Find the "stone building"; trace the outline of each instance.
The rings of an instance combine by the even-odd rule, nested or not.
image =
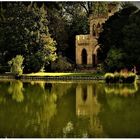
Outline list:
[[[98,41],[99,33],[101,32],[102,28],[102,24],[107,20],[109,16],[113,15],[118,9],[118,5],[114,3],[109,3],[108,6],[108,12],[106,14],[102,14],[94,16],[95,15],[90,15],[89,19],[90,29],[90,34],[84,35],[76,35],[76,64],[79,65],[86,65],[88,67],[92,67],[96,66],[98,62],[97,57],[97,51],[99,48]]]

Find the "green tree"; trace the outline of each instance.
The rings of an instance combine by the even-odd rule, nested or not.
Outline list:
[[[43,4],[40,8],[35,4],[31,4],[28,6],[23,5],[25,4],[19,3],[8,3],[5,12],[3,13],[4,17],[2,21],[0,23],[1,24],[0,29],[1,30],[3,29],[4,34],[4,38],[3,43],[0,44],[0,52],[4,48],[3,54],[4,54],[3,58],[5,62],[6,63],[13,58],[18,54],[19,54],[23,55],[25,59],[24,60],[25,72],[30,72],[34,71],[35,72],[40,70],[45,64],[55,60],[56,56],[56,52],[55,54],[56,49],[55,47],[56,43],[55,42],[51,37],[48,30],[48,25],[47,27],[48,22],[46,16],[47,16],[46,11],[44,6]]]
[[[48,2],[50,3],[44,3],[47,7],[47,11],[48,15],[47,18],[49,22],[48,26],[51,34],[54,39],[55,39],[57,43],[56,48],[57,46],[57,51],[62,53],[62,55],[66,56],[72,60],[74,63],[75,61],[75,36],[81,34],[88,34],[89,32],[89,17],[92,13],[97,14],[99,14],[106,11],[107,9],[107,2]]]
[[[121,49],[111,48],[108,53],[107,58],[106,58],[104,66],[105,70],[112,71],[114,71],[122,68],[125,67],[124,62],[123,64],[123,59],[125,55],[125,54]]]
[[[23,72],[23,66],[22,65],[24,60],[23,56],[19,55],[18,55],[10,61],[7,63],[11,66],[11,70],[10,71],[16,75],[21,75]]]
[[[56,3],[58,2],[48,2],[46,3],[45,3],[47,8],[47,12],[48,26],[50,32],[52,36],[56,41],[57,42],[56,46],[57,48],[57,52],[61,52],[64,53],[66,49],[67,47],[68,49],[68,31],[67,24],[68,24],[65,16],[64,7],[60,2]]]
[[[131,68],[130,67],[129,62],[130,54],[126,52],[127,49],[133,53],[131,48],[128,48],[128,46],[125,41],[128,33],[124,32],[124,30],[129,23],[129,21],[134,12],[137,10],[137,7],[133,6],[127,6],[117,12],[106,21],[104,25],[103,23],[103,30],[100,34],[98,41],[100,45],[100,48],[98,52],[100,62],[103,62],[107,69],[105,70],[111,70],[112,67],[114,67],[114,64],[118,64],[121,63],[121,64],[116,66],[116,70],[122,68],[119,66]],[[132,58],[133,60],[133,57]]]
[[[63,71],[61,72],[65,71],[68,71],[73,69],[72,64],[68,62],[66,57],[61,57],[63,56],[59,55],[57,60],[51,64],[51,67],[53,71]]]
[[[129,65],[133,67],[135,65],[138,69],[140,68],[139,63],[140,65],[140,56],[139,58],[140,50],[140,43],[139,39],[140,33],[140,20],[139,18],[140,14],[140,10],[138,10],[130,16],[128,24],[123,28],[123,37],[124,35],[123,43],[124,45],[123,50],[125,51],[126,55],[127,55],[125,59],[127,60],[125,61],[127,65]]]
[[[48,2],[44,4],[46,4],[48,16],[47,17],[48,21],[49,25],[48,23],[49,30],[52,36],[56,41],[57,43],[56,47],[58,52],[61,52],[62,55],[67,57],[74,61],[75,59],[75,54],[74,56],[75,50],[75,35],[80,34],[86,34],[88,31],[88,19],[85,12],[78,2],[52,2],[48,3]]]
[[[107,12],[107,8],[108,4],[107,6],[108,2],[92,2],[86,1],[88,2],[79,2],[79,4],[82,8],[83,6],[83,8],[86,13],[86,14],[88,18],[91,14],[98,15],[102,14]]]

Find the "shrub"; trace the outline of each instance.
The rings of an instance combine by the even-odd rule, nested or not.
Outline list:
[[[14,74],[20,76],[18,75],[22,75],[23,71],[23,66],[22,68],[23,60],[24,60],[23,56],[19,55],[18,55],[10,61],[8,63],[11,67],[10,71]]]
[[[10,66],[0,66],[0,73],[2,74],[6,72],[9,72],[10,70]]]
[[[130,72],[127,78],[127,82],[129,83],[133,83],[137,78],[137,75],[136,74],[131,72],[131,74]]]
[[[120,74],[117,72],[115,72],[114,75],[114,83],[118,83],[120,78]]]
[[[136,81],[137,77],[138,76],[134,73],[130,72],[119,72],[121,73],[116,72],[114,73],[106,73],[104,77],[105,77],[106,84],[107,83],[134,83]]]
[[[98,64],[96,69],[97,71],[97,73],[103,73],[104,71],[104,69],[103,64]]]
[[[105,77],[106,84],[107,83],[114,83],[114,74],[112,73],[106,73],[104,77]]]
[[[51,69],[54,71],[71,71],[73,68],[72,64],[68,62],[66,58],[60,55],[59,55],[58,59],[54,62],[52,62]]]

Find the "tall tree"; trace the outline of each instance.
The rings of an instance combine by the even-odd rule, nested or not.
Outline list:
[[[5,10],[3,14],[4,16],[3,20],[0,21],[0,29],[4,34],[4,38],[2,43],[0,43],[0,51],[4,61],[6,65],[6,63],[17,55],[19,54],[24,56],[24,63],[25,69],[24,67],[25,72],[38,71],[47,63],[54,60],[56,57],[55,51],[56,51],[55,45],[55,41],[51,38],[47,26],[48,22],[46,18],[46,11],[44,6],[43,4],[41,8],[38,8],[36,4],[32,5],[31,3],[28,7],[21,3],[8,3],[7,5],[7,9]]]
[[[114,70],[118,68],[119,69],[123,67],[129,67],[128,60],[129,56],[130,55],[126,53],[126,50],[125,45],[128,47],[125,43],[124,40],[125,40],[126,32],[124,35],[124,28],[129,24],[129,20],[132,15],[137,9],[137,7],[133,6],[127,6],[122,9],[109,18],[103,26],[103,30],[100,34],[98,41],[100,45],[99,53],[99,58],[102,63],[103,61],[105,66],[106,65],[107,70]],[[118,57],[115,56],[118,55]],[[121,64],[121,65],[118,64],[122,63]],[[113,65],[110,64],[115,64]],[[116,65],[115,67],[113,66]],[[128,57],[126,56],[128,55]],[[129,49],[130,51],[130,48]]]
[[[139,58],[140,50],[140,42],[139,38],[140,34],[140,11],[139,9],[136,11],[130,16],[128,24],[123,28],[123,33],[124,37],[123,41],[124,45],[123,49],[127,55],[125,59],[126,59],[126,64],[132,66],[132,68],[134,64],[140,71],[140,65],[139,67],[140,61],[140,56]]]
[[[75,55],[75,35],[82,34],[86,34],[88,31],[88,19],[84,10],[83,11],[83,7],[80,6],[78,2],[61,2],[53,3],[55,2],[48,3],[48,2],[44,4],[47,6],[47,10],[48,14],[47,18],[49,22],[49,29],[52,36],[56,41],[57,43],[56,48],[57,46],[57,51],[62,53],[64,55],[71,59],[74,63]]]
[[[108,4],[107,6],[108,2],[92,2],[86,1],[88,2],[79,2],[80,6],[82,6],[84,9],[86,13],[87,17],[88,17],[92,14],[97,15],[102,14],[107,12],[107,8]]]

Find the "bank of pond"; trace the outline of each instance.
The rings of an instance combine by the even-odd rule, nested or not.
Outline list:
[[[38,72],[40,73],[23,74],[22,75],[6,74],[0,75],[0,79],[11,79],[24,80],[28,80],[26,79],[31,80],[105,80],[106,83],[133,83],[138,79],[140,78],[134,73],[130,72],[121,73],[123,72],[117,73],[119,72],[111,73],[105,73],[107,74],[99,73],[50,73]]]

